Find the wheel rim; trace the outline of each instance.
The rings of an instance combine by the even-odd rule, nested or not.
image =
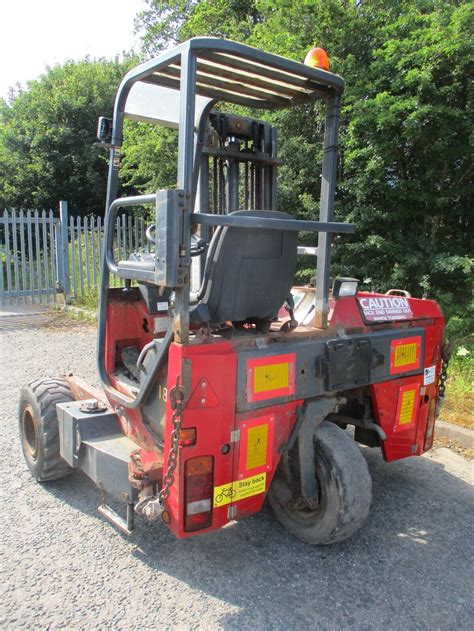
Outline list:
[[[284,476],[280,474],[281,483],[285,486],[291,497],[281,502],[282,508],[291,516],[302,524],[307,524],[318,520],[322,515],[326,508],[327,498],[326,493],[327,491],[326,486],[329,468],[323,453],[319,452],[315,457],[317,464],[315,462],[315,476],[318,482],[319,498],[319,504],[316,508],[312,509],[308,507],[298,507],[297,503],[299,484],[299,472],[296,466],[292,466],[293,485],[289,486]]]
[[[34,414],[31,406],[27,405],[23,411],[22,420],[22,425],[23,443],[28,453],[33,460],[36,460],[38,453],[38,438],[34,418]]]

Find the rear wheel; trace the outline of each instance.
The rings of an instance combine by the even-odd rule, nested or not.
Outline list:
[[[300,497],[300,481],[296,455],[294,449],[289,456],[290,481],[281,462],[268,494],[270,504],[278,520],[294,535],[299,539],[310,544],[329,544],[342,541],[353,535],[365,522],[370,508],[372,483],[366,462],[355,442],[342,430],[331,422],[323,421],[318,427],[314,435],[315,471],[319,489],[319,505],[315,508],[306,507]]]
[[[19,426],[21,443],[25,460],[32,475],[39,482],[59,479],[69,474],[74,470],[60,457],[59,429],[56,408],[57,403],[66,402],[74,400],[72,393],[67,382],[62,379],[47,379],[33,381],[21,390],[19,406]]]

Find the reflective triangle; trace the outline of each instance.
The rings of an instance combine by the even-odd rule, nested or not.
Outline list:
[[[187,404],[187,409],[195,409],[213,407],[218,405],[219,401],[207,380],[203,377],[199,382],[193,392]]]

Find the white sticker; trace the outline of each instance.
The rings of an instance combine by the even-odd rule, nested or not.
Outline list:
[[[430,367],[424,368],[424,376],[423,385],[428,385],[434,383],[436,375],[436,366],[432,366]]]
[[[159,333],[163,333],[167,331],[170,323],[170,318],[166,316],[162,317],[158,317],[154,318],[154,332],[155,334]]]
[[[160,312],[167,311],[169,307],[168,302],[157,302],[157,311]]]
[[[366,322],[377,322],[401,320],[408,320],[413,318],[413,314],[411,308],[409,300],[405,297],[399,296],[392,296],[372,295],[374,296],[358,297],[357,299],[362,309],[363,317]]]

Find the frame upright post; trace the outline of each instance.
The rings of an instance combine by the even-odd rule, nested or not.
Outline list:
[[[320,204],[320,214],[319,221],[324,222],[332,222],[334,218],[334,203],[337,163],[337,151],[340,97],[334,96],[326,100],[326,111],[322,173]],[[315,296],[315,327],[320,328],[326,328],[328,324],[331,257],[331,250],[332,232],[318,232],[318,249]]]
[[[189,334],[190,251],[190,233],[191,229],[190,216],[191,209],[190,205],[193,189],[194,132],[195,120],[195,90],[196,56],[188,46],[181,54],[181,68],[180,87],[181,91],[178,148],[178,179],[177,186],[185,192],[185,200],[182,208],[181,235],[181,241],[179,245],[181,263],[185,270],[185,281],[183,286],[175,289],[175,315],[174,326],[175,340],[179,343],[184,343],[188,340]]]
[[[64,295],[65,303],[67,295],[70,293],[70,269],[69,264],[68,231],[69,224],[68,215],[68,206],[67,201],[60,201],[59,206],[60,220],[59,225],[59,229],[56,233],[56,246],[57,276],[59,289]]]

